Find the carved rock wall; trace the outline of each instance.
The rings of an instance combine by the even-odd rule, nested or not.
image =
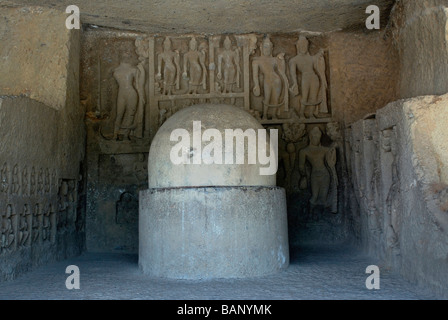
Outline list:
[[[360,208],[357,222],[360,227],[360,238],[366,249],[412,281],[430,289],[439,296],[446,297],[446,288],[448,284],[448,196],[447,172],[448,159],[445,129],[448,116],[447,109],[448,95],[421,97],[392,103],[377,112],[376,117],[358,121],[349,128],[347,134],[350,140],[350,148],[347,153],[350,161],[353,195]]]
[[[65,19],[59,12],[40,8],[15,9],[1,7],[1,19],[7,23],[1,25],[0,61],[2,71],[0,78],[0,126],[0,161],[1,165],[0,220],[1,233],[0,246],[0,280],[10,279],[38,265],[79,254],[85,248],[85,210],[83,206],[85,194],[83,184],[79,183],[81,171],[80,164],[84,156],[85,145],[84,112],[79,104],[79,31],[69,32],[65,27]]]
[[[440,95],[448,92],[448,50],[446,44],[447,40],[448,4],[446,0],[435,0],[421,1],[403,0],[398,2],[392,14],[391,23],[394,27],[393,35],[399,52],[399,57],[401,73],[400,94],[402,98],[406,98],[427,95]]]
[[[168,35],[133,33],[87,27],[82,36],[81,73],[81,102],[86,110],[88,174],[88,183],[87,226],[87,247],[93,251],[111,251],[138,252],[135,237],[137,210],[127,214],[134,217],[127,223],[117,223],[123,197],[138,202],[138,190],[144,189],[148,178],[143,167],[151,141],[158,129],[172,114],[190,105],[204,103],[233,104],[252,114],[265,127],[279,129],[279,170],[277,174],[277,184],[287,188],[291,239],[294,244],[300,241],[345,241],[350,237],[347,228],[349,217],[343,197],[347,179],[342,126],[367,111],[371,112],[396,98],[396,86],[392,85],[398,75],[395,50],[390,49],[390,41],[382,38],[382,33],[354,34],[337,33],[313,36],[298,33],[265,35],[252,34],[205,35],[201,34]],[[323,188],[328,195],[326,201],[320,199],[316,214],[310,213],[310,200],[318,189],[310,184],[314,158],[305,156],[304,169],[299,171],[300,152],[309,146],[309,132],[318,127],[321,134],[321,156],[331,149],[336,157],[335,170],[329,169]],[[119,99],[124,96],[129,98],[127,105]],[[332,216],[331,211],[340,213]]]

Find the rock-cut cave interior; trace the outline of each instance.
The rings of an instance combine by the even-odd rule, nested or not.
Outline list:
[[[448,61],[448,2],[444,0],[334,0],[310,1],[194,0],[70,1],[0,0],[0,299],[293,299],[448,299]],[[81,290],[66,289],[65,266],[76,265],[81,275]],[[368,286],[369,268],[378,274]],[[381,288],[374,285],[381,278]]]

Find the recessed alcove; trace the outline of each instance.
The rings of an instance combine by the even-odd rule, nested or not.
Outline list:
[[[166,224],[156,224],[161,216],[173,218],[184,204],[191,218],[189,235],[197,240],[193,242],[214,251],[215,261],[202,270],[208,254],[199,253],[202,263],[189,265],[190,276],[172,278],[216,278],[251,268],[266,256],[282,256],[268,250],[257,252],[266,240],[288,246],[292,264],[273,267],[278,272],[275,276],[254,268],[239,275],[283,280],[305,271],[308,257],[341,262],[349,252],[368,255],[370,259],[351,259],[351,270],[367,268],[366,261],[394,271],[403,279],[441,298],[447,298],[448,272],[448,206],[446,126],[448,96],[448,52],[446,46],[447,11],[445,1],[377,0],[379,29],[367,29],[366,0],[252,2],[244,0],[202,2],[192,1],[76,1],[81,13],[81,29],[67,29],[64,3],[51,1],[13,0],[0,3],[0,105],[0,286],[16,283],[38,268],[73,261],[93,263],[105,259],[137,269],[142,227],[151,231],[149,254],[187,244],[188,236],[171,229],[172,242],[166,238]],[[208,167],[194,164],[190,167],[175,166],[157,143],[156,135],[168,137],[175,128],[191,129],[194,121],[204,120],[202,111],[214,120],[204,128],[278,131],[275,174],[267,178],[253,175],[260,167]],[[246,239],[242,250],[216,249],[213,230],[232,225],[210,220],[214,212],[241,217],[240,225],[261,227],[252,234],[239,229],[240,238],[229,231],[221,246],[231,239]],[[244,214],[281,212],[268,224],[245,220]],[[182,274],[182,263],[191,252],[172,250],[176,276]],[[153,216],[140,227],[139,207],[149,210]],[[164,132],[172,119],[184,116],[185,123]],[[156,276],[168,276],[162,263]],[[208,203],[198,207],[195,196]],[[195,224],[198,212],[206,213]],[[199,232],[207,224],[209,234]],[[143,272],[140,279],[153,279]],[[150,258],[145,266],[155,266]],[[243,119],[252,121],[246,128]]]

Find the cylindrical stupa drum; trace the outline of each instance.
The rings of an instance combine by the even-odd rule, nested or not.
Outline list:
[[[163,124],[152,141],[148,159],[149,189],[140,192],[139,209],[139,265],[144,273],[152,276],[185,279],[228,278],[259,276],[276,272],[287,267],[289,263],[288,235],[285,190],[275,186],[275,175],[277,164],[276,135],[264,135],[265,130],[257,120],[244,110],[234,106],[205,104],[186,108],[176,113]]]

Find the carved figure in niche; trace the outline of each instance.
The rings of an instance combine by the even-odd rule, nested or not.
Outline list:
[[[136,117],[137,117],[136,124],[136,128],[133,133],[136,138],[143,138],[143,132],[144,110],[146,101],[146,97],[149,95],[149,88],[145,85],[146,81],[146,71],[148,67],[147,65],[149,56],[149,43],[147,38],[138,37],[135,41],[135,52],[137,53],[139,62],[137,68],[139,71],[139,80],[137,81],[140,87],[140,92],[142,92],[142,95],[139,99],[138,103],[138,107]]]
[[[43,217],[42,228],[42,240],[45,241],[50,241],[51,239],[51,220],[50,215],[52,211],[52,205],[50,204],[48,208],[44,211]]]
[[[390,153],[392,157],[389,170],[390,170],[390,181],[388,182],[390,186],[387,196],[386,203],[387,212],[386,223],[386,240],[388,247],[399,253],[399,249],[400,245],[399,240],[400,227],[401,223],[398,211],[400,203],[399,202],[400,197],[398,195],[400,191],[399,186],[399,177],[396,162],[396,150],[394,136],[394,129],[387,129],[382,131],[382,139],[381,147],[385,153]]]
[[[148,39],[146,38],[141,37],[137,37],[135,41],[135,47],[136,47],[135,51],[139,57],[139,60],[142,61],[148,59],[149,55],[149,46]]]
[[[20,191],[19,171],[18,165],[15,165],[13,169],[12,176],[11,194],[18,194]]]
[[[218,67],[217,80],[223,80],[223,93],[229,93],[233,92],[234,86],[235,84],[238,89],[240,86],[240,76],[241,72],[240,65],[240,54],[238,48],[232,51],[232,43],[229,37],[227,35],[223,44],[224,48],[218,55]]]
[[[40,232],[39,231],[39,215],[41,214],[40,211],[40,206],[39,204],[35,204],[34,210],[32,216],[32,243],[36,243],[38,241]]]
[[[48,168],[44,170],[46,171],[45,172],[44,189],[45,193],[49,193],[50,191],[50,172]]]
[[[297,151],[295,145],[295,143],[299,142],[306,134],[306,128],[305,124],[301,123],[284,123],[282,126],[282,139],[287,143],[285,153],[284,151],[282,156],[285,169],[286,184],[290,187],[292,174],[295,166],[296,160],[296,155]]]
[[[55,193],[55,192],[58,188],[59,184],[57,177],[56,169],[55,168],[52,172],[51,178],[52,186],[52,192]]]
[[[297,77],[297,70],[301,75],[301,86],[299,104],[299,118],[305,118],[305,110],[306,106],[312,106],[313,108],[312,117],[318,117],[319,113],[328,113],[327,98],[326,99],[327,83],[325,72],[325,64],[324,51],[321,49],[316,55],[311,56],[309,52],[309,42],[307,38],[301,35],[296,43],[297,55],[289,60],[289,67],[290,77],[292,80],[292,86],[290,89],[295,96],[299,95],[299,91]]]
[[[189,51],[184,55],[183,60],[183,72],[182,77],[186,80],[188,80],[188,94],[197,94],[200,86],[206,91],[206,77],[207,71],[205,63],[206,53],[205,44],[201,44],[198,52],[198,46],[197,41],[194,36],[189,43]]]
[[[21,180],[22,186],[22,191],[23,195],[28,195],[29,189],[28,172],[28,170],[26,166],[25,166],[22,171],[22,182]]]
[[[41,167],[38,174],[37,187],[37,192],[38,194],[43,193],[44,189],[44,185],[43,170]]]
[[[136,179],[137,183],[144,183],[147,179],[148,174],[147,161],[145,161],[145,156],[143,153],[139,153],[138,156],[138,161],[135,162],[133,168],[134,175]]]
[[[145,103],[145,91],[144,87],[145,83],[145,72],[144,67],[140,64],[136,67],[130,63],[130,55],[125,53],[119,66],[113,70],[113,75],[119,86],[117,100],[117,109],[114,127],[113,139],[117,140],[119,136],[123,136],[124,139],[130,140],[130,135],[134,135],[134,131],[137,127],[138,121],[142,121],[142,119],[137,119],[136,114],[138,114],[138,107],[142,108]]]
[[[159,116],[158,125],[160,128],[167,119],[167,111],[166,109],[162,109],[160,110],[159,111]]]
[[[36,191],[36,172],[34,167],[32,167],[30,179],[30,195],[34,195]]]
[[[58,231],[67,227],[67,221],[68,215],[67,211],[69,210],[69,199],[68,201],[69,188],[67,180],[63,180],[61,184],[59,192],[58,207],[59,216],[58,219]]]
[[[19,226],[18,241],[20,246],[26,246],[28,240],[30,235],[30,232],[28,220],[29,218],[30,212],[27,204],[25,204],[23,210],[23,211],[20,215]]]
[[[259,77],[260,73],[264,76],[263,87],[264,95],[262,120],[267,120],[268,112],[268,108],[275,108],[274,116],[275,120],[280,114],[281,106],[284,106],[285,111],[288,111],[288,81],[286,75],[286,66],[283,52],[276,57],[272,57],[273,49],[273,45],[268,36],[263,41],[261,47],[261,56],[253,58],[252,69],[254,85],[253,92],[255,96],[261,96],[261,91]],[[281,100],[282,94],[283,92],[283,100]]]
[[[328,136],[332,141],[332,147],[335,148],[339,155],[339,160],[340,158],[342,168],[346,167],[344,154],[343,147],[343,138],[340,131],[340,126],[338,122],[329,122],[326,126],[326,132]],[[329,196],[335,203],[332,204],[332,206],[337,206],[337,183],[331,184],[330,194]],[[337,178],[336,172],[333,173],[334,177]]]
[[[337,177],[335,168],[336,160],[336,151],[334,147],[329,148],[321,145],[322,132],[318,127],[314,127],[309,134],[310,141],[308,146],[299,152],[299,170],[302,177],[306,177],[306,161],[310,162],[311,168],[310,180],[311,190],[311,197],[310,201],[311,209],[318,205],[321,205],[326,207],[330,206],[333,213],[337,213],[337,199],[329,199],[329,191],[332,183],[337,185]]]
[[[328,136],[333,142],[334,147],[339,148],[343,147],[342,146],[342,140],[343,142],[342,136],[340,131],[340,127],[338,122],[328,122],[326,126],[326,133]]]
[[[0,183],[1,183],[0,187],[0,191],[3,193],[8,193],[9,185],[9,181],[8,172],[9,174],[7,163],[5,162],[2,167],[0,173]]]
[[[2,251],[6,250],[11,249],[15,239],[14,231],[12,222],[13,214],[14,216],[13,210],[11,205],[7,205],[6,210],[6,212],[3,212],[1,221],[2,223],[0,227],[1,227],[1,247]]]
[[[135,225],[138,221],[138,201],[137,197],[133,194],[129,192],[125,192],[121,194],[119,201],[116,202],[116,224],[126,224]]]
[[[166,37],[163,43],[163,52],[158,55],[158,72],[156,75],[156,80],[163,80],[163,95],[169,95],[173,94],[173,88],[179,91],[180,83],[180,55],[178,50],[172,50],[172,43],[169,37]],[[162,65],[163,67],[163,75],[162,72]]]

